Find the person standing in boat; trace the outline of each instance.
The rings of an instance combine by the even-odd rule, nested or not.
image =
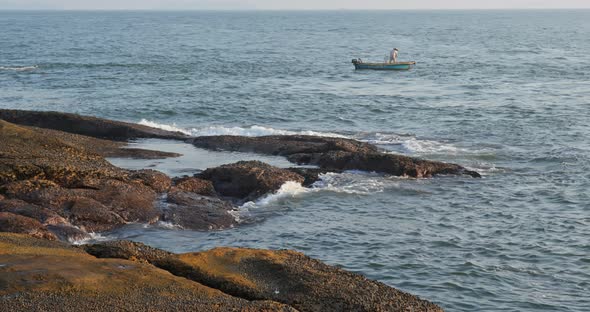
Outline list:
[[[397,47],[396,49],[395,47],[392,51],[391,49],[389,63],[397,63],[398,51]]]

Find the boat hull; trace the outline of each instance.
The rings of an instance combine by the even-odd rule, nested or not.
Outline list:
[[[412,68],[415,64],[415,62],[399,62],[397,63],[353,63],[355,67],[355,69],[360,70],[408,70]]]

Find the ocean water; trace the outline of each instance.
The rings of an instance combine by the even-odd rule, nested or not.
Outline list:
[[[132,225],[103,237],[132,239],[177,252],[206,249],[219,245],[294,249],[434,301],[449,311],[590,311],[590,55],[590,10],[564,11],[225,12],[0,12],[0,108],[64,111],[180,129],[194,135],[225,134],[253,135],[303,133],[350,137],[374,143],[393,152],[462,164],[483,173],[483,178],[441,177],[430,179],[403,179],[364,172],[325,175],[311,190],[287,183],[279,193],[240,207],[241,217],[256,221],[234,229],[207,233],[180,230],[170,225]],[[114,163],[134,168],[148,166],[174,174],[191,173],[219,163],[260,157],[252,154],[210,153],[186,145],[147,140],[135,144],[184,151],[183,159],[137,163],[114,159]],[[416,69],[404,72],[354,71],[351,58],[381,61],[392,47],[400,48],[400,60],[416,60]],[[262,157],[267,161],[285,167],[285,159]]]

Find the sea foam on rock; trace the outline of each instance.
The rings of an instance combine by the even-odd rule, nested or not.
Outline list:
[[[418,159],[406,156],[383,152],[373,145],[351,139],[296,135],[275,136],[250,137],[230,136],[213,136],[199,137],[187,140],[198,147],[209,149],[259,153],[284,156],[292,162],[304,165],[316,165],[323,169],[336,171],[347,170],[359,170],[379,172],[399,176],[406,176],[418,178],[422,178],[445,174],[464,175],[475,177],[481,177],[477,172],[468,170],[458,165]]]

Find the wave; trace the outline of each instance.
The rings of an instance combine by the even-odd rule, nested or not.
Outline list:
[[[174,124],[170,125],[158,123],[144,119],[141,119],[141,120],[138,124],[168,131],[179,132],[183,133],[187,135],[191,135],[191,132],[184,129],[178,127]]]
[[[360,171],[348,171],[341,173],[328,173],[320,175],[320,179],[309,187],[305,187],[298,183],[293,181],[289,181],[283,184],[279,190],[274,193],[265,196],[255,201],[248,202],[239,207],[239,215],[245,212],[249,213],[250,209],[271,206],[286,199],[299,197],[307,194],[321,192],[332,192],[350,194],[365,195],[382,192],[388,188],[399,187],[399,183],[391,180],[380,174]]]
[[[279,190],[274,193],[265,196],[255,201],[251,201],[246,203],[239,207],[240,211],[241,210],[252,208],[268,206],[275,203],[287,198],[293,198],[312,191],[312,189],[304,187],[299,183],[292,181],[288,181],[283,184]]]
[[[335,133],[325,132],[320,132],[308,130],[300,131],[294,131],[277,129],[255,125],[248,127],[235,127],[213,126],[198,128],[192,128],[184,129],[179,127],[174,124],[170,125],[158,123],[144,119],[142,119],[139,124],[170,131],[176,131],[193,136],[204,136],[227,135],[245,136],[252,137],[272,135],[304,135],[330,137],[348,138],[347,136]]]
[[[34,66],[0,66],[0,70],[13,71],[18,71],[16,72],[25,71],[30,71],[40,68],[36,65],[32,65]]]
[[[200,128],[183,128],[179,127],[175,124],[170,125],[142,119],[139,124],[170,131],[180,132],[190,136],[203,136],[230,135],[254,137],[270,135],[305,135],[327,137],[352,139],[377,145],[385,146],[398,145],[402,147],[402,152],[413,154],[448,154],[452,155],[477,153],[477,151],[472,151],[458,147],[452,144],[433,140],[420,139],[408,134],[380,133],[362,133],[354,135],[347,135],[330,132],[324,132],[308,130],[296,131],[278,129],[256,125],[248,127],[235,127],[211,126]]]
[[[399,134],[373,133],[375,134],[365,134],[356,136],[355,139],[365,142],[377,145],[399,145],[406,151],[410,153],[423,154],[438,154],[436,153],[448,154],[469,153],[469,151],[457,147],[451,144],[433,140],[419,139],[412,135],[404,134],[405,135]]]
[[[96,242],[100,242],[112,240],[112,239],[99,233],[95,233],[91,232],[92,233],[88,233],[88,237],[76,240],[70,240],[70,243],[74,245],[83,245]]]

